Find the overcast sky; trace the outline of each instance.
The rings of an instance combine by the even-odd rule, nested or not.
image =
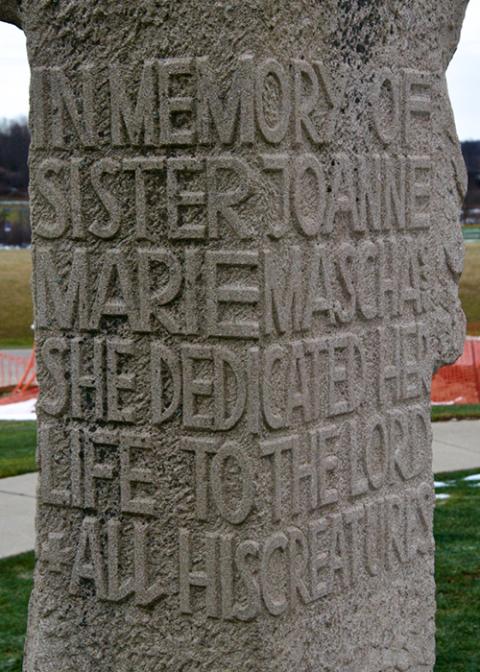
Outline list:
[[[471,0],[467,12],[459,47],[447,73],[450,92],[454,109],[458,133],[461,140],[472,139],[480,139],[480,0]],[[29,77],[24,35],[21,31],[9,25],[0,22],[0,119],[26,116],[28,109],[28,83]]]

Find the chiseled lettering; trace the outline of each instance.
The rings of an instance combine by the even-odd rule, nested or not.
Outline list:
[[[196,513],[198,519],[206,521],[212,511],[210,504],[211,500],[215,505],[215,509],[227,521],[232,524],[238,525],[244,522],[251,512],[254,504],[254,480],[250,460],[244,453],[241,446],[235,441],[230,441],[220,444],[214,439],[186,437],[183,441],[182,450],[194,453],[194,470]],[[231,492],[227,494],[235,482],[235,494]],[[229,477],[227,473],[228,469],[235,471]]]
[[[212,126],[220,142],[227,145],[232,144],[237,127],[242,144],[250,144],[254,142],[254,99],[253,60],[251,56],[245,55],[240,57],[227,94],[221,95],[209,61],[208,57],[201,57],[196,59],[196,63],[198,75],[198,87],[196,104],[198,111],[198,136],[201,144],[211,144],[213,140]]]
[[[194,76],[194,58],[171,58],[158,61],[159,112],[160,124],[160,144],[166,145],[190,146],[194,143],[196,136],[193,113],[194,99],[192,95],[171,95],[172,79],[181,76],[185,78],[190,78]],[[180,112],[183,119],[188,118],[188,122],[180,125],[173,121],[178,118]]]
[[[258,253],[254,251],[207,251],[205,256],[206,270],[206,318],[209,335],[236,338],[258,338],[259,332],[259,323],[257,317],[250,314],[244,319],[221,319],[220,306],[235,304],[245,310],[245,306],[257,306],[260,296],[258,284],[219,283],[220,271],[244,269],[245,273],[251,274],[257,267],[259,262]]]
[[[40,408],[51,416],[59,416],[64,412],[68,403],[68,386],[66,378],[65,363],[65,355],[69,349],[66,340],[62,338],[52,337],[46,339],[42,345],[40,351],[40,357],[37,356],[39,365],[44,366],[48,374],[47,382],[44,386],[43,392],[39,401]]]
[[[104,369],[105,355],[105,338],[96,336],[93,340],[93,354],[90,358],[88,370],[85,365],[85,351],[91,355],[91,346],[84,337],[76,337],[70,340],[70,358],[71,412],[73,418],[80,419],[85,417],[86,396],[91,401],[91,395],[94,394],[94,418],[103,420],[105,413],[105,389],[106,385]]]
[[[153,61],[146,61],[142,67],[141,79],[138,87],[137,98],[133,105],[127,89],[123,70],[121,64],[111,64],[109,71],[111,119],[111,140],[113,146],[120,147],[127,145],[138,145],[142,144],[154,146],[158,144],[158,139],[154,121],[155,117],[155,71]]]
[[[205,602],[207,615],[214,618],[219,618],[219,611],[217,581],[218,576],[217,557],[218,533],[205,533],[206,557],[204,570],[192,570],[192,544],[191,533],[185,529],[179,529],[179,575],[180,587],[179,600],[181,613],[193,614],[193,604],[192,587],[204,588],[206,592]]]
[[[90,329],[98,329],[103,316],[120,316],[127,317],[132,328],[138,327],[138,309],[135,301],[133,281],[125,256],[118,249],[111,249],[106,252],[100,269],[95,297],[90,314]]]
[[[36,230],[41,237],[48,239],[53,239],[60,238],[65,232],[67,227],[69,206],[67,197],[65,191],[58,183],[60,178],[64,178],[64,173],[68,164],[64,161],[54,158],[47,158],[42,161],[32,177],[39,192],[54,210],[54,220],[49,222],[46,217],[42,218],[39,223]]]
[[[55,263],[51,248],[39,247],[35,250],[36,278],[35,286],[36,296],[36,328],[49,328],[55,325],[61,329],[69,329],[73,327],[78,314],[78,326],[80,330],[88,328],[88,312],[89,280],[88,257],[86,250],[82,248],[76,248],[73,252],[68,280],[60,276]]]
[[[272,251],[268,249],[264,249],[264,312],[265,334],[274,333],[274,327],[280,333],[290,332],[292,328],[296,331],[301,330],[303,313],[302,262],[301,249],[297,246],[293,246],[288,257],[288,263],[281,266]]]
[[[96,92],[95,71],[94,67],[88,64],[79,67],[82,83],[82,113],[80,113],[76,101],[77,99],[70,82],[62,68],[55,66],[47,69],[50,81],[51,101],[51,110],[52,114],[51,123],[52,143],[54,147],[63,149],[66,145],[67,128],[65,122],[65,111],[72,125],[68,129],[73,128],[82,146],[90,148],[95,147],[97,139],[97,134],[95,120],[95,96]]]
[[[166,346],[159,342],[152,342],[150,356],[151,360],[151,395],[152,421],[155,425],[159,425],[168,420],[174,415],[179,406],[181,398],[182,383],[180,363],[173,351]]]
[[[283,141],[288,130],[291,112],[291,101],[290,82],[284,67],[275,59],[267,58],[256,67],[255,90],[256,113],[259,127],[262,134],[266,141],[273,144],[277,144]],[[268,100],[270,104],[276,97],[278,101],[278,109],[274,112],[265,109],[265,101]],[[272,89],[276,92],[276,96],[272,95]]]
[[[90,581],[94,584],[97,598],[104,601],[107,597],[107,584],[102,556],[99,521],[95,518],[91,517],[86,517],[82,522],[77,548],[70,581],[69,592],[74,595],[80,593],[82,581]]]
[[[292,203],[296,220],[302,234],[309,238],[317,236],[322,231],[322,227],[325,223],[326,185],[324,170],[320,160],[313,154],[304,154],[295,159],[294,166],[293,196]],[[329,203],[334,203],[332,198]]]
[[[209,236],[214,239],[219,237],[219,226],[220,216],[230,227],[241,240],[252,238],[252,233],[233,206],[238,206],[245,202],[252,194],[251,180],[248,165],[240,157],[225,155],[207,158],[207,180],[208,218]],[[220,186],[221,178],[219,177],[222,173],[235,174],[236,187],[232,189],[222,190]]]
[[[70,491],[63,481],[62,476],[64,469],[60,463],[60,448],[57,444],[58,438],[58,434],[54,433],[54,425],[46,424],[39,427],[38,436],[38,452],[40,471],[40,502],[60,506],[68,505],[70,498]]]
[[[91,172],[91,184],[99,200],[108,216],[107,223],[95,220],[89,225],[89,231],[99,238],[104,239],[109,239],[114,238],[120,229],[121,223],[121,209],[120,204],[110,188],[105,185],[106,180],[106,176],[114,177],[120,172],[121,166],[119,162],[109,158],[104,158],[92,165]]]

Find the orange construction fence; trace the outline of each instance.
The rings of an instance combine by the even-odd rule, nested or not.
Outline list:
[[[30,355],[26,357],[24,356],[13,355],[4,352],[0,352],[0,390],[15,387],[21,378],[30,359]]]
[[[3,380],[3,388],[13,387],[13,390],[7,395],[0,398],[0,404],[7,404],[26,400],[38,396],[38,385],[36,375],[36,363],[33,349],[29,357],[15,357],[4,353],[0,353],[0,384]]]
[[[455,364],[442,367],[433,377],[431,398],[433,404],[480,404],[480,338],[469,337],[465,342],[464,352]]]

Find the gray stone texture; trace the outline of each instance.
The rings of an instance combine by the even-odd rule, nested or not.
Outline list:
[[[41,472],[37,526],[37,563],[24,672],[236,672],[296,670],[303,672],[428,672],[434,667],[434,597],[429,389],[433,368],[458,356],[465,328],[456,288],[463,261],[458,215],[466,179],[443,75],[458,41],[466,0],[275,2],[196,2],[24,0],[21,11],[32,70],[32,210],[34,230],[36,337],[41,387],[39,449]]]

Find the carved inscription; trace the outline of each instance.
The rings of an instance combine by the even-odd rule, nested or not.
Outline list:
[[[187,435],[181,441],[180,450],[192,455],[187,465],[191,469],[196,519],[207,522],[212,512],[232,524],[242,524],[260,503],[255,501],[254,474],[262,472],[268,485],[263,504],[269,507],[273,522],[284,520],[283,509],[290,517],[321,509],[330,504],[335,504],[347,497],[351,499],[418,477],[426,468],[426,459],[422,447],[428,437],[428,413],[421,405],[413,405],[401,410],[392,410],[374,416],[367,421],[353,419],[311,430],[303,434],[290,433],[260,441],[260,455],[247,457],[238,441]],[[159,448],[146,438],[127,430],[114,432],[79,430],[61,433],[54,424],[45,424],[39,435],[39,449],[42,471],[40,481],[40,497],[44,503],[98,511],[100,495],[108,489],[117,498],[120,511],[158,517],[160,509],[156,499],[162,494],[155,485],[152,469],[143,466],[146,458]],[[232,471],[235,488],[234,494],[229,493],[230,486],[225,480],[225,471]],[[334,484],[338,481],[342,482],[344,492]],[[368,437],[361,445],[359,435]]]
[[[179,614],[199,614],[222,621],[250,621],[261,616],[278,618],[401,568],[432,551],[428,400],[431,376],[428,319],[437,291],[429,270],[435,168],[431,146],[437,73],[384,69],[371,76],[369,118],[363,132],[371,137],[371,153],[341,151],[335,141],[352,75],[347,69],[333,76],[322,60],[260,58],[244,53],[223,73],[205,56],[150,60],[131,68],[116,62],[103,70],[88,62],[73,73],[59,67],[33,68],[33,142],[40,158],[33,167],[36,213],[35,288],[42,423],[39,434],[41,510],[64,510],[67,524],[41,530],[40,559],[73,598],[92,592],[102,602],[130,602],[143,608],[175,593]],[[174,536],[176,552],[163,553],[161,539]]]
[[[195,545],[195,552],[203,545],[203,569],[193,569],[192,562],[194,551],[192,536],[188,530],[182,528],[179,533],[180,573],[180,611],[189,615],[195,609],[204,609],[209,617],[245,621],[253,619],[263,610],[277,617],[328,596],[335,592],[354,588],[363,575],[374,576],[415,559],[416,555],[428,552],[432,544],[432,534],[429,522],[429,506],[432,495],[429,484],[423,484],[416,490],[407,490],[403,499],[393,495],[373,501],[368,505],[347,509],[340,513],[311,520],[305,529],[294,526],[279,530],[263,540],[237,540],[235,534],[208,533]],[[282,582],[278,582],[278,573],[272,574],[271,564],[281,565]]]
[[[293,129],[295,144],[319,145],[329,141],[334,131],[336,117],[344,95],[344,78],[335,83],[323,62],[294,59],[283,63],[270,57],[261,61],[245,54],[238,59],[227,86],[219,84],[219,73],[208,57],[180,58],[147,61],[133,73],[126,72],[121,64],[111,64],[108,71],[99,72],[92,64],[83,66],[74,81],[60,68],[33,68],[33,85],[35,93],[35,142],[38,147],[49,145],[59,149],[67,145],[67,132],[74,132],[80,144],[88,148],[94,148],[100,121],[96,107],[96,95],[101,85],[107,83],[110,98],[109,141],[113,147],[137,146],[141,145],[157,147],[230,144],[238,140],[241,144],[252,145],[258,132],[268,144],[278,145],[286,139],[287,131]],[[266,110],[265,99],[273,85],[276,93],[275,111]],[[177,123],[180,115],[184,123]],[[179,83],[183,84],[180,96]]]
[[[182,344],[177,352],[160,341],[151,341],[148,350],[142,349],[132,340],[115,337],[80,337],[71,339],[55,337],[45,339],[41,350],[46,381],[53,383],[50,394],[45,394],[39,403],[47,415],[55,417],[69,410],[72,418],[112,421],[126,425],[135,423],[148,400],[149,422],[157,427],[176,420],[186,429],[228,431],[242,422],[255,435],[262,426],[275,430],[293,427],[299,418],[304,425],[353,413],[364,401],[369,381],[374,380],[378,386],[379,407],[427,397],[430,379],[421,373],[420,365],[426,354],[426,326],[421,322],[407,322],[396,327],[368,329],[361,336],[346,332],[341,336],[297,340],[260,348],[249,346],[240,354],[230,347]],[[366,360],[373,345],[381,356],[379,366],[369,367]],[[150,387],[138,386],[137,379],[141,362]]]
[[[301,154],[291,157],[287,154],[261,154],[250,162],[228,153],[204,159],[191,156],[169,159],[140,157],[118,160],[109,158],[92,162],[88,156],[66,160],[48,158],[40,162],[35,177],[45,214],[37,229],[38,235],[50,241],[66,235],[77,240],[108,240],[132,228],[127,205],[133,200],[136,206],[134,233],[138,241],[154,239],[156,224],[148,214],[147,204],[157,190],[161,190],[165,196],[159,213],[166,221],[165,236],[167,240],[208,240],[229,237],[236,241],[250,240],[258,236],[251,220],[265,214],[260,198],[266,191],[275,193],[280,203],[276,219],[262,232],[266,239],[279,240],[293,234],[306,239],[323,240],[333,236],[338,220],[346,219],[350,233],[374,236],[428,229],[430,222],[429,208],[433,166],[428,155],[393,155],[386,152],[369,156],[333,155],[333,168],[311,153]],[[83,214],[86,195],[98,203],[99,219],[87,223]],[[189,215],[196,218],[188,224]]]
[[[270,247],[255,251],[227,249],[203,252],[199,250],[176,254],[165,248],[140,248],[133,255],[113,247],[101,253],[101,273],[92,276],[89,252],[82,248],[60,258],[50,244],[37,251],[38,278],[36,291],[39,306],[37,327],[100,332],[111,317],[122,318],[133,332],[208,336],[242,339],[255,339],[272,334],[307,334],[317,327],[332,325],[347,325],[357,320],[372,322],[379,318],[419,316],[429,310],[428,297],[431,290],[425,262],[425,249],[409,236],[385,237],[356,244],[342,243],[332,255],[324,245],[293,246],[279,251]],[[233,320],[232,313],[242,314]],[[203,280],[205,291],[199,292]]]
[[[188,614],[202,607],[211,618],[246,621],[253,619],[264,609],[274,617],[314,602],[335,592],[354,587],[364,575],[374,576],[410,561],[432,549],[432,541],[429,508],[432,495],[430,486],[424,482],[416,489],[408,489],[403,499],[392,495],[325,517],[313,518],[305,529],[291,525],[261,540],[241,540],[234,534],[208,533],[194,541],[189,530],[181,528],[179,532],[179,553],[180,611]],[[127,533],[119,520],[111,519],[105,529],[97,518],[88,516],[83,519],[77,543],[67,548],[64,533],[51,533],[42,550],[42,559],[46,561],[51,572],[64,573],[64,568],[73,561],[68,592],[77,594],[85,582],[93,584],[98,599],[117,603],[131,597],[136,604],[145,606],[159,600],[167,589],[161,576],[147,578],[148,524],[136,521]],[[127,535],[134,549],[133,560],[128,576],[119,582],[119,538]],[[284,582],[279,586],[272,578],[270,564],[281,561]],[[202,559],[201,567],[193,568],[193,554],[200,549]]]

